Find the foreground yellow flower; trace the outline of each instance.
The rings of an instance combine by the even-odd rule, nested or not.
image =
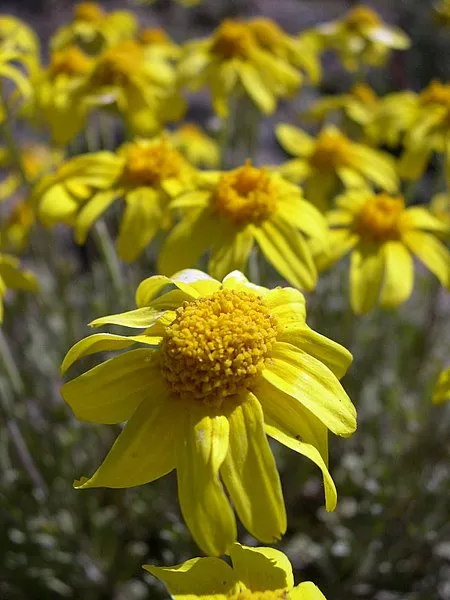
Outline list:
[[[170,134],[170,141],[187,159],[193,165],[198,167],[217,168],[220,163],[220,152],[218,143],[208,136],[199,126],[194,123],[185,123]]]
[[[207,85],[210,90],[214,110],[221,118],[228,115],[230,97],[245,93],[259,109],[265,114],[273,113],[276,107],[277,98],[289,95],[296,91],[301,81],[300,75],[295,68],[272,52],[260,45],[249,24],[239,21],[225,20],[210,37],[204,40],[195,40],[186,44],[179,66],[180,79],[194,91]]]
[[[72,22],[62,27],[56,32],[51,41],[51,50],[60,50],[69,46],[76,45],[89,54],[97,54],[106,48],[125,40],[131,39],[137,30],[137,20],[130,11],[117,11],[106,13],[100,4],[93,2],[80,2],[74,6]]]
[[[95,327],[112,324],[138,329],[138,333],[129,337],[105,333],[95,334],[79,342],[68,352],[62,366],[63,373],[79,358],[93,353],[128,348],[137,343],[145,344],[143,348],[131,350],[103,363],[64,385],[60,391],[78,419],[110,424],[129,421],[103,462],[90,478],[83,477],[75,484],[77,488],[106,487],[120,488],[146,484],[176,469],[181,512],[196,542],[206,554],[217,555],[225,553],[237,539],[235,518],[225,488],[242,523],[255,538],[268,543],[278,540],[286,530],[286,516],[280,480],[266,434],[310,459],[322,470],[327,510],[334,510],[337,500],[335,487],[327,468],[327,431],[349,437],[356,428],[355,409],[339,381],[349,367],[352,357],[346,349],[310,329],[305,323],[305,302],[302,293],[292,288],[278,288],[271,290],[253,285],[239,272],[230,273],[221,283],[199,271],[186,270],[173,277],[153,276],[143,281],[137,289],[137,310],[98,319],[90,324]]]
[[[342,189],[342,185],[347,188],[363,186],[368,181],[389,192],[395,192],[398,188],[398,180],[394,159],[388,154],[352,141],[332,125],[324,127],[315,139],[302,130],[287,124],[281,124],[276,127],[277,139],[285,151],[298,158],[285,163],[279,170],[287,178],[298,183],[304,183],[306,198],[323,211],[327,209],[332,198]]]
[[[443,286],[450,288],[450,253],[436,235],[448,232],[448,227],[432,215],[426,208],[420,207],[406,208],[402,196],[391,196],[384,193],[376,194],[371,189],[351,190],[337,200],[337,209],[328,213],[328,220],[331,228],[330,235],[330,252],[318,260],[323,266],[333,264],[351,251],[350,274],[350,299],[352,308],[357,315],[369,312],[378,302],[383,308],[392,309],[406,301],[412,292],[414,281],[414,271],[413,256],[417,257],[439,280]]]
[[[292,285],[301,289],[311,290],[315,287],[317,275],[310,248],[305,238],[311,237],[321,245],[325,244],[327,229],[325,220],[314,206],[303,199],[299,188],[283,179],[279,174],[271,173],[265,168],[256,168],[249,163],[228,172],[205,174],[197,183],[197,189],[180,196],[171,203],[171,208],[182,212],[182,220],[170,233],[159,255],[159,268],[162,273],[170,275],[184,268],[193,267],[204,254],[211,249],[207,272],[220,279],[234,269],[245,270],[248,258],[255,243],[270,264]]]
[[[450,400],[450,368],[441,373],[439,377],[434,391],[433,398],[433,404],[440,404]]]
[[[194,558],[174,567],[157,567],[150,565],[143,565],[145,569],[164,583],[168,591],[175,600],[193,600],[197,599],[210,600],[325,600],[324,596],[312,582],[304,582],[294,587],[294,578],[289,560],[283,553],[272,548],[248,547],[236,543],[229,550],[232,566],[217,558]]]
[[[21,269],[19,259],[8,254],[4,254],[0,253],[0,324],[3,320],[3,312],[4,314],[3,301],[8,289],[34,292],[38,292],[38,283],[34,275],[28,271]]]
[[[68,160],[53,174],[42,178],[33,192],[34,201],[38,204],[38,216],[44,224],[50,227],[57,223],[64,223],[73,227],[76,243],[83,244],[92,225],[116,200],[124,199],[126,207],[120,226],[117,247],[118,254],[126,261],[133,261],[142,253],[159,229],[169,227],[171,220],[169,200],[189,188],[195,171],[177,150],[173,148],[166,138],[156,138],[150,141],[139,140],[125,144],[114,153],[105,151],[78,156]]]
[[[355,5],[342,19],[319,26],[317,30],[323,36],[325,43],[336,50],[345,68],[352,72],[364,65],[381,66],[386,60],[391,50],[407,50],[411,44],[409,37],[397,27],[393,27],[384,23],[375,11],[364,5]]]

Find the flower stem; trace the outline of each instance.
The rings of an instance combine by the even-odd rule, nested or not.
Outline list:
[[[120,266],[113,243],[109,234],[108,230],[104,221],[100,220],[94,225],[94,234],[99,249],[105,261],[115,292],[121,303],[124,299],[124,284],[121,271]]]
[[[3,366],[12,388],[17,394],[22,394],[24,390],[24,384],[18,367],[11,352],[6,338],[1,328],[0,329],[0,353],[1,363]]]

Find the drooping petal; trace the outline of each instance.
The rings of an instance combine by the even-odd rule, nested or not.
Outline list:
[[[271,360],[267,362],[262,374],[267,381],[300,402],[327,426],[335,435],[348,436],[356,430],[356,412],[354,407],[336,376],[320,361],[301,350],[289,344],[282,342],[275,342],[271,352]]]
[[[250,63],[242,62],[239,67],[239,75],[242,85],[250,97],[256,105],[264,114],[268,115],[273,113],[276,105],[275,98],[273,94],[256,68]]]
[[[228,236],[220,240],[219,244],[214,244],[210,259],[208,265],[208,272],[221,281],[226,275],[235,270],[241,271],[245,270],[246,264],[253,245],[253,235],[250,228],[245,228],[239,231],[234,230],[230,231]]]
[[[15,257],[3,254],[0,257],[0,276],[5,287],[11,289],[34,292],[37,292],[39,288],[38,282],[35,276],[31,272],[20,269],[20,261]]]
[[[305,195],[308,200],[322,212],[326,212],[330,207],[331,201],[339,189],[339,181],[336,175],[332,172],[321,172],[314,170],[305,182]]]
[[[134,310],[98,318],[88,324],[92,327],[100,327],[109,324],[118,325],[131,328],[144,328],[149,327],[162,317],[164,316],[167,311],[159,311],[151,307],[143,307]]]
[[[152,385],[152,377],[159,377],[159,372],[154,365],[155,350],[147,349],[135,349],[106,361],[67,383],[62,386],[61,393],[64,399],[69,405],[78,419],[97,423],[110,424],[120,423],[129,419]]]
[[[450,254],[445,245],[436,238],[433,234],[417,231],[409,231],[403,235],[403,240],[410,250],[439,280],[444,287],[450,288]]]
[[[296,198],[288,202],[284,201],[280,202],[279,213],[284,220],[294,226],[307,235],[312,238],[325,241],[328,233],[328,228],[326,220],[314,205],[307,201],[300,198]]]
[[[292,156],[303,156],[308,155],[313,151],[314,145],[314,141],[312,137],[304,131],[298,128],[288,124],[283,123],[277,125],[275,129],[277,139],[284,150]]]
[[[408,299],[412,293],[414,278],[414,268],[412,256],[403,243],[399,241],[388,241],[383,247],[385,268],[384,271],[384,277],[380,297],[380,304],[383,308],[390,309],[397,307]]]
[[[81,245],[85,243],[89,232],[93,224],[107,209],[118,197],[118,192],[115,190],[108,190],[104,191],[98,191],[86,204],[81,210],[77,216],[74,228],[74,236],[77,243]]]
[[[350,229],[337,229],[335,230],[330,230],[328,237],[328,245],[325,250],[316,257],[316,264],[319,271],[322,271],[330,267],[341,259],[356,246],[359,240],[359,236]]]
[[[355,248],[351,254],[350,271],[350,300],[353,311],[357,314],[364,314],[370,311],[377,303],[380,292],[383,277],[384,265],[384,255],[381,247],[370,245],[360,245]]]
[[[178,452],[177,465],[178,494],[182,514],[195,541],[206,554],[218,556],[224,554],[237,537],[236,524],[234,515],[219,478],[219,472],[228,450],[229,438],[229,426],[228,419],[218,411],[201,403],[190,403],[186,408],[185,426],[177,443]]]
[[[118,437],[103,462],[91,478],[82,478],[74,485],[78,489],[98,487],[125,488],[143,485],[164,476],[176,467],[176,440],[180,427],[179,418],[170,401],[170,397],[164,385],[154,384],[152,389],[147,394]]]
[[[238,580],[243,582],[248,589],[252,592],[278,590],[293,587],[294,581],[291,564],[286,556],[281,552],[273,548],[249,547],[236,543],[230,548],[229,552],[233,565],[233,570]]]
[[[246,529],[259,540],[266,543],[273,543],[281,538],[286,529],[286,516],[282,491],[276,464],[265,433],[263,413],[259,400],[249,391],[245,397],[236,400],[227,412],[230,428],[229,449],[221,469],[221,475],[239,517]]]

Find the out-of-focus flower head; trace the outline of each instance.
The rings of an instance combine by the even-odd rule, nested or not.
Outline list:
[[[391,50],[407,50],[410,46],[410,38],[399,28],[385,24],[375,11],[364,5],[356,5],[341,19],[318,26],[317,30],[327,46],[336,50],[342,63],[347,70],[352,71],[360,69],[362,65],[382,66],[388,57]]]
[[[389,192],[395,192],[398,188],[398,179],[394,159],[388,154],[351,140],[335,127],[330,125],[323,128],[315,139],[302,130],[287,124],[281,124],[276,127],[277,139],[285,151],[297,158],[283,164],[278,170],[287,178],[298,183],[304,183],[306,198],[324,212],[329,207],[331,199],[344,187],[348,188],[362,186],[368,181]]]
[[[319,268],[325,268],[336,262],[350,251],[350,300],[353,311],[358,314],[368,313],[378,302],[384,309],[394,309],[408,299],[413,289],[414,279],[414,264],[413,257],[417,257],[439,280],[445,288],[450,288],[450,253],[438,238],[439,235],[448,233],[449,227],[431,214],[426,208],[417,206],[406,208],[403,197],[381,193],[376,194],[369,188],[349,191],[337,199],[337,209],[330,212],[327,216],[330,227],[330,247],[328,253],[318,258]]]
[[[21,20],[9,15],[0,15],[0,53],[9,52],[15,53],[19,58],[17,60],[24,65],[31,71],[39,65],[39,58],[40,46],[38,37],[30,27]]]
[[[241,272],[232,272],[220,282],[199,271],[190,269],[169,277],[157,275],[142,281],[136,292],[137,309],[97,319],[90,326],[119,325],[139,330],[130,337],[99,332],[76,343],[65,357],[61,369],[63,373],[76,361],[85,356],[104,351],[126,349],[137,343],[143,348],[128,351],[97,366],[64,385],[60,392],[78,419],[105,424],[128,422],[103,462],[91,477],[83,477],[74,483],[77,489],[100,487],[124,488],[147,484],[176,469],[181,511],[188,527],[200,548],[207,554],[218,556],[230,550],[237,537],[235,516],[230,501],[244,526],[255,538],[267,543],[280,539],[286,529],[286,515],[280,479],[267,435],[314,462],[322,470],[327,510],[334,510],[337,501],[336,490],[327,467],[328,431],[346,437],[356,430],[356,411],[340,382],[351,363],[352,356],[345,348],[306,326],[305,299],[294,287],[269,289],[252,284]]]
[[[450,400],[450,368],[441,373],[439,377],[434,391],[433,398],[433,404],[441,404]]]
[[[219,147],[216,141],[211,138],[195,123],[185,123],[169,134],[171,143],[186,157],[191,164],[197,167],[210,168],[217,168],[220,163],[220,154]]]
[[[401,143],[404,134],[415,120],[417,112],[417,95],[411,91],[405,91],[403,92],[395,92],[379,98],[377,103],[373,107],[373,111],[371,117],[365,124],[364,131],[368,139],[371,143],[380,145],[385,144],[392,147],[396,147]]]
[[[76,243],[83,244],[93,223],[117,200],[124,199],[126,207],[120,225],[117,250],[121,258],[129,262],[135,260],[144,250],[159,230],[169,227],[171,222],[170,199],[189,188],[195,173],[194,169],[170,143],[166,137],[149,140],[138,140],[125,144],[114,153],[104,151],[78,156],[68,160],[52,175],[42,178],[34,190],[33,198],[37,206],[40,220],[48,227],[60,222],[73,227]]]
[[[450,27],[450,0],[441,0],[434,3],[433,7],[435,20],[440,25],[446,27]]]
[[[301,82],[301,77],[298,71],[287,62],[266,48],[261,46],[248,23],[235,20],[224,20],[208,39],[189,41],[185,46],[179,65],[180,80],[194,90],[200,89],[207,84],[210,90],[214,110],[221,118],[228,115],[230,97],[245,93],[264,114],[271,114],[276,109],[277,98],[289,96],[297,90]]]
[[[185,102],[178,91],[174,68],[164,56],[155,54],[136,41],[128,40],[107,49],[98,58],[93,69],[84,83],[80,92],[84,97],[86,104],[92,108],[106,108],[115,110],[124,120],[129,130],[138,135],[149,136],[159,132],[165,123],[179,120],[183,116],[186,107]]]
[[[216,558],[195,558],[173,567],[155,567],[151,565],[143,565],[146,570],[163,582],[174,600],[199,600],[208,598],[208,600],[325,600],[324,596],[312,582],[303,582],[295,587],[291,564],[287,557],[275,548],[248,547],[235,543],[229,550],[232,566],[224,561]]]
[[[4,299],[8,290],[17,290],[33,292],[37,292],[39,287],[35,276],[30,272],[21,268],[19,259],[8,254],[0,253],[0,323],[2,323],[4,314]]]
[[[245,270],[252,247],[256,245],[271,265],[292,285],[298,288],[310,290],[315,287],[317,275],[308,241],[311,237],[319,244],[325,245],[327,230],[324,218],[314,206],[303,199],[300,188],[285,180],[278,173],[272,173],[266,168],[257,168],[248,162],[243,166],[227,172],[205,173],[198,181],[197,189],[175,199],[171,204],[172,209],[181,211],[182,218],[169,235],[160,253],[159,268],[162,273],[170,274],[184,268],[192,267],[209,250],[208,272],[220,279],[234,269]]]
[[[91,2],[82,2],[75,5],[72,22],[62,27],[56,32],[51,41],[51,50],[59,50],[68,46],[77,45],[85,52],[89,54],[97,54],[105,49],[122,41],[130,39],[136,34],[139,25],[134,15],[128,11],[115,11],[108,14],[99,3]]]
[[[181,53],[181,49],[162,28],[153,28],[149,27],[144,29],[139,32],[138,38],[141,44],[149,51],[150,51],[157,56],[159,55],[164,59],[168,59],[177,60]]]

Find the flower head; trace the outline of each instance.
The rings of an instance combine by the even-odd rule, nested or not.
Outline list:
[[[218,558],[195,558],[173,567],[159,567],[144,565],[145,569],[165,584],[169,592],[175,600],[192,599],[227,600],[325,600],[324,596],[312,582],[305,582],[295,586],[291,566],[286,556],[279,551],[271,548],[247,547],[236,543],[230,549],[231,566]]]
[[[350,276],[350,298],[353,311],[358,314],[369,312],[378,303],[384,308],[391,309],[397,307],[408,299],[413,289],[414,280],[413,257],[417,257],[440,281],[446,288],[450,287],[450,254],[443,244],[439,241],[438,236],[449,231],[448,227],[437,219],[426,209],[422,207],[406,208],[403,197],[382,193],[376,194],[368,188],[348,192],[337,200],[337,209],[328,213],[328,220],[331,228],[330,235],[330,252],[319,260],[323,266],[329,266],[351,251]]]
[[[346,187],[357,187],[363,185],[368,180],[389,192],[395,192],[398,187],[398,179],[394,160],[387,154],[362,144],[353,142],[336,128],[332,126],[325,126],[315,139],[296,127],[286,124],[277,125],[276,132],[277,138],[284,149],[290,154],[299,157],[284,164],[280,169],[281,173],[288,178],[297,182],[304,182],[307,199],[323,210],[327,209],[331,199],[339,189],[340,185]]]
[[[263,541],[272,542],[281,537],[287,525],[280,480],[266,434],[313,461],[323,472],[327,510],[334,510],[337,494],[327,468],[327,430],[348,437],[356,427],[355,410],[339,381],[351,363],[351,356],[344,348],[311,330],[306,324],[304,298],[300,292],[291,288],[269,290],[252,284],[239,272],[230,273],[221,283],[199,271],[186,270],[171,278],[155,276],[143,281],[136,292],[138,310],[95,320],[92,325],[117,324],[142,330],[131,337],[99,333],[80,341],[69,351],[62,365],[63,372],[81,357],[98,352],[127,348],[139,342],[145,347],[124,353],[96,367],[64,385],[61,394],[79,419],[101,423],[128,422],[107,457],[91,478],[81,478],[76,487],[129,487],[148,483],[176,468],[181,511],[196,542],[208,554],[219,555],[227,551],[236,539],[235,518],[224,488],[226,488],[240,519],[251,534]]]
[[[38,283],[34,275],[30,271],[20,269],[20,261],[15,257],[8,254],[4,254],[0,253],[0,324],[3,320],[4,307],[3,305],[4,297],[9,289],[33,292],[38,292]]]
[[[315,285],[317,276],[309,247],[305,237],[313,238],[323,245],[326,237],[325,221],[316,208],[303,199],[299,188],[265,168],[256,168],[248,161],[245,165],[227,172],[206,174],[198,179],[195,190],[176,198],[171,205],[172,209],[178,209],[182,214],[182,218],[169,235],[161,252],[159,260],[160,270],[169,275],[183,268],[193,267],[205,252],[211,251],[208,267],[208,272],[221,279],[232,270],[245,268],[249,255],[255,242],[265,257],[288,282],[299,288],[312,289]]]

